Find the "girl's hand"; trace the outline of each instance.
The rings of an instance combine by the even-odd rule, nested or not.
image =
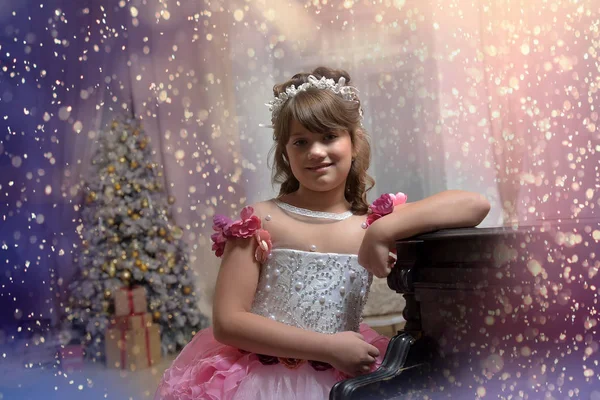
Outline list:
[[[361,334],[351,331],[347,331],[331,335],[330,340],[330,351],[328,363],[337,369],[351,376],[361,375],[370,372],[372,364],[375,364],[375,358],[379,356],[379,350],[374,346],[366,342]]]
[[[358,260],[359,264],[379,278],[383,278],[389,275],[391,269],[395,263],[396,258],[395,256],[396,252],[393,240],[391,243],[386,239],[381,231],[381,224],[377,224],[381,221],[376,221],[367,229],[358,253]]]

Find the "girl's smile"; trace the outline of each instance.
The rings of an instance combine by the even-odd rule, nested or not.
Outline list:
[[[328,168],[334,165],[334,163],[322,163],[318,165],[313,167],[307,167],[308,170],[315,172],[327,172]]]

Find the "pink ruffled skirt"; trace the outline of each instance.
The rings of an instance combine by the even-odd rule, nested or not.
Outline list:
[[[318,370],[306,362],[293,370],[282,364],[263,365],[256,354],[244,354],[239,349],[219,343],[215,339],[211,328],[207,328],[196,335],[165,372],[155,395],[155,400],[197,400],[201,399],[220,400],[252,400],[283,399],[289,400],[328,399],[330,390],[335,383],[348,377],[344,374],[332,368],[324,370]],[[375,370],[381,364],[390,339],[377,333],[365,324],[360,324],[360,332],[366,341],[379,349],[380,355],[371,369]]]

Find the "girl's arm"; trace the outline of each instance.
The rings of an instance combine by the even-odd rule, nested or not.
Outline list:
[[[213,328],[214,336],[219,342],[251,352],[279,357],[304,359],[325,362],[351,375],[359,373],[367,366],[373,363],[379,352],[376,347],[364,341],[358,333],[344,332],[333,335],[318,333],[290,326],[250,312],[259,277],[260,264],[254,259],[255,241],[251,239],[230,239],[226,245],[217,281],[213,307]]]
[[[417,235],[441,229],[476,226],[485,218],[490,209],[490,204],[484,197],[477,193],[455,190],[449,190],[434,195],[419,201],[395,207],[393,212],[375,221],[367,230],[359,252],[359,263],[378,277],[386,277],[390,271],[388,264],[388,252],[395,246],[395,241]]]

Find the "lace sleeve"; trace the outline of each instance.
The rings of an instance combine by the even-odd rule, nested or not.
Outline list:
[[[254,208],[246,205],[240,214],[241,219],[234,221],[223,215],[215,215],[213,218],[213,230],[216,232],[211,235],[211,239],[213,243],[212,249],[217,257],[222,257],[227,240],[233,238],[255,238],[257,245],[255,252],[255,257],[257,261],[264,263],[271,252],[272,246],[270,234],[261,227],[261,221],[259,217],[254,214]]]

